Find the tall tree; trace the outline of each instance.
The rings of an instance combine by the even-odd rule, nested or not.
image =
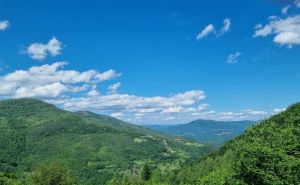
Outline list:
[[[33,172],[31,176],[31,180],[34,185],[73,185],[75,184],[73,179],[68,169],[60,163],[58,162],[54,162],[49,165],[44,165],[39,168]]]
[[[150,179],[151,175],[151,171],[149,165],[146,163],[143,167],[142,173],[141,174],[142,180],[148,181]]]

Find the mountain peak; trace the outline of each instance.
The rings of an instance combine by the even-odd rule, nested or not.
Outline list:
[[[17,115],[30,116],[34,115],[38,115],[44,112],[52,111],[59,111],[59,109],[55,106],[51,104],[45,102],[41,100],[30,98],[19,98],[21,99],[1,100],[0,103],[0,115],[13,115],[13,114]]]
[[[224,123],[227,122],[254,122],[250,120],[233,120],[229,121],[231,120],[225,121],[214,120],[208,119],[198,119],[196,120],[195,120],[189,123],[196,122],[219,122],[217,123],[224,122]]]
[[[18,99],[13,99],[1,100],[0,103],[17,104],[49,104],[39,99],[29,98],[16,98]],[[50,103],[49,105],[51,105]]]

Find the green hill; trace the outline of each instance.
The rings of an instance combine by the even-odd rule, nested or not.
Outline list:
[[[140,169],[145,163],[149,164],[152,168],[167,168],[178,169],[183,162],[197,158],[210,150],[210,147],[189,140],[185,140],[156,132],[118,120],[114,118],[87,112],[70,112],[59,109],[52,105],[38,100],[30,99],[20,99],[16,100],[6,100],[0,101],[0,175],[10,179],[19,178],[26,176],[41,165],[46,165],[52,162],[60,162],[69,168],[78,184],[106,184],[113,176],[117,176],[135,169]]]
[[[171,126],[155,125],[145,126],[147,127],[159,131],[173,135],[178,136],[182,136],[188,138],[194,139],[200,142],[210,143],[215,146],[219,146],[223,144],[227,141],[241,134],[248,128],[256,122],[250,121],[224,121],[204,120],[196,120],[186,124],[182,124]]]
[[[300,185],[300,103],[289,107],[286,111],[274,116],[269,119],[263,121],[249,129],[242,135],[228,142],[217,151],[209,155],[198,161],[192,163],[175,174],[169,174],[165,175],[160,173],[153,175],[152,179],[145,184],[158,184],[211,185],[267,185]]]

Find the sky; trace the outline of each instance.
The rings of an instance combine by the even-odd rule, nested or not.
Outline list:
[[[104,1],[88,0],[67,1],[53,0],[49,1],[27,0],[0,0],[0,99],[21,98],[37,98],[54,104],[61,108],[72,111],[91,111],[96,113],[109,115],[136,124],[172,124],[185,123],[197,119],[232,120],[260,120],[284,110],[290,105],[300,100],[300,0],[264,0],[226,1],[190,0],[186,1],[172,0],[162,0],[145,1],[129,0],[125,1],[117,0]]]

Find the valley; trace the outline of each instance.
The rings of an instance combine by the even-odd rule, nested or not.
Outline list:
[[[193,139],[199,142],[204,142],[213,146],[218,147],[222,145],[227,141],[234,138],[244,132],[248,128],[256,123],[253,121],[224,121],[202,120],[196,120],[189,123],[176,125],[145,125],[144,127],[172,135],[177,136]]]

